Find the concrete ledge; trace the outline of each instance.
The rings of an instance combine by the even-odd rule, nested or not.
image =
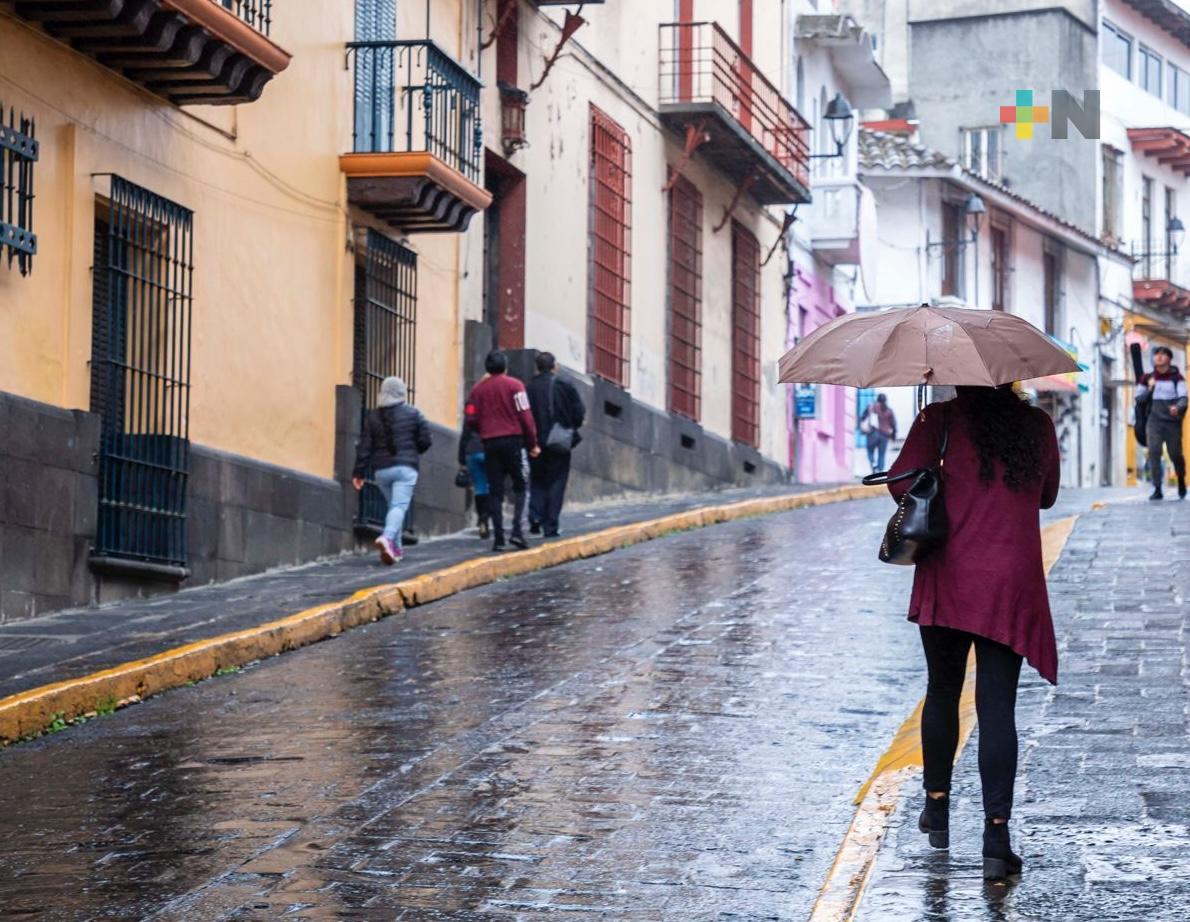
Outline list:
[[[602,554],[677,532],[763,515],[881,495],[871,488],[849,486],[827,490],[755,499],[697,509],[540,545],[530,550],[475,559],[397,583],[361,590],[352,596],[253,627],[168,650],[156,655],[84,676],[28,690],[0,700],[0,747],[44,731],[56,719],[68,720],[128,699],[139,699],[209,677],[219,671],[292,650],[337,635],[353,627],[499,580]]]

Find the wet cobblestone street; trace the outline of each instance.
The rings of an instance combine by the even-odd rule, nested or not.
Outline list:
[[[851,798],[922,688],[917,640],[902,615],[911,572],[874,563],[885,504],[851,502],[684,534],[468,593],[196,687],[178,690],[72,731],[0,754],[0,814],[6,817],[0,872],[0,916],[54,919],[486,919],[491,918],[804,919],[853,812]]]
[[[915,784],[882,851],[858,917],[861,922],[1021,922],[1073,920],[1092,922],[1180,922],[1190,917],[1190,645],[1190,505],[1126,503],[1081,518],[1050,581],[1061,664],[1058,688],[1051,688],[1027,668],[1023,673],[1018,713],[1022,753],[1012,831],[1026,870],[1016,886],[984,886],[980,878],[981,808],[977,762],[978,730],[957,764],[950,853],[931,851],[915,827],[922,795]]]

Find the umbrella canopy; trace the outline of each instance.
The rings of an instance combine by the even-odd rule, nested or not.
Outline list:
[[[1048,336],[1021,317],[997,311],[923,306],[911,309],[900,308],[862,314],[847,314],[819,328],[781,358],[779,368],[781,382],[836,384],[857,387],[932,385],[972,385],[995,386],[1021,380],[1079,371],[1078,363]]]

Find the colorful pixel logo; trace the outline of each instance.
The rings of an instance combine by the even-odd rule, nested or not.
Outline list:
[[[1016,124],[1015,136],[1019,140],[1032,140],[1034,136],[1033,130],[1035,124],[1045,123],[1049,122],[1049,107],[1033,105],[1033,90],[1016,90],[1016,104],[1012,106],[1000,106],[1000,124]]]
[[[1096,90],[1085,90],[1081,104],[1070,91],[1055,89],[1051,93],[1052,115],[1050,106],[1034,105],[1034,92],[1030,90],[1016,90],[1016,105],[1000,107],[1000,124],[1015,124],[1015,135],[1018,140],[1034,140],[1034,125],[1049,123],[1051,140],[1069,140],[1069,127],[1072,123],[1084,139],[1098,139],[1100,135],[1100,92]]]

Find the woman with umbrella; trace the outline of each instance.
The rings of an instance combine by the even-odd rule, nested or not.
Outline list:
[[[948,848],[951,773],[959,739],[959,700],[972,647],[976,657],[976,707],[979,726],[979,761],[985,818],[983,842],[984,878],[997,879],[1020,873],[1023,862],[1011,849],[1008,829],[1017,763],[1015,703],[1022,658],[1053,684],[1057,675],[1056,645],[1045,581],[1038,510],[1054,504],[1059,486],[1059,453],[1053,425],[1046,413],[1027,404],[1011,386],[1014,381],[1077,370],[1071,357],[1023,319],[1002,313],[923,307],[843,317],[816,332],[782,360],[782,380],[874,386],[924,384],[957,386],[957,398],[925,407],[913,424],[899,458],[885,479],[895,500],[902,501],[918,473],[932,471],[941,479],[946,539],[915,561],[916,571],[908,618],[918,624],[929,676],[920,726],[926,802],[918,824],[934,847]]]

